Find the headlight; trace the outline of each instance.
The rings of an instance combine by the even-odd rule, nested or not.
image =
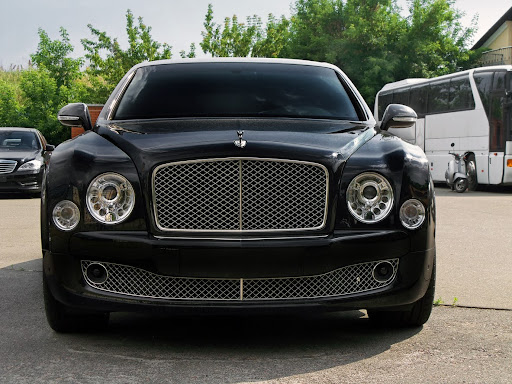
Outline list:
[[[34,160],[27,162],[19,167],[18,171],[29,171],[27,170],[37,171],[41,168],[42,162],[38,160]]]
[[[91,182],[88,188],[86,198],[86,203],[89,211],[94,218],[100,222],[106,224],[117,224],[127,219],[133,209],[135,202],[135,194],[132,186],[128,180],[120,174],[112,173],[106,173],[98,176]]]
[[[406,228],[411,229],[415,229],[419,227],[423,222],[425,218],[425,209],[422,203],[415,199],[410,199],[403,203],[399,212],[401,222]]]
[[[52,213],[54,224],[60,229],[65,231],[69,231],[74,229],[78,224],[80,220],[80,213],[78,207],[72,202],[67,200],[63,200],[58,203],[54,208]]]
[[[366,172],[355,177],[350,183],[347,190],[347,203],[349,211],[358,221],[369,224],[378,222],[384,219],[389,213],[393,205],[393,192],[390,184],[387,179],[379,174],[371,172]]]

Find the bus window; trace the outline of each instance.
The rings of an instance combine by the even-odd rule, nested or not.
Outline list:
[[[415,87],[410,89],[410,100],[409,105],[417,114],[419,118],[424,117],[427,111],[427,98],[428,92],[427,94],[428,88],[425,86],[421,86],[419,87]]]
[[[403,89],[395,91],[393,94],[393,103],[396,104],[401,104],[409,106],[409,89],[407,88],[408,89]]]
[[[393,98],[393,94],[394,93],[391,92],[387,93],[383,93],[379,94],[378,99],[379,99],[378,104],[378,111],[379,117],[378,115],[378,120],[382,120],[382,117],[385,110],[388,105],[392,103]]]
[[[489,115],[490,96],[493,74],[492,72],[485,72],[481,73],[474,73],[474,79],[477,86],[480,98],[483,104],[484,109],[487,115]]]
[[[502,90],[506,89],[505,88],[505,78],[506,72],[504,71],[500,72],[495,72],[494,76],[493,87],[493,91]]]
[[[452,79],[450,83],[450,110],[453,111],[465,110],[470,109],[475,109],[474,101],[468,77],[464,78]]]
[[[445,112],[449,110],[449,101],[450,81],[444,81],[442,82],[437,82],[430,84],[430,89],[428,101],[428,113],[438,113]]]

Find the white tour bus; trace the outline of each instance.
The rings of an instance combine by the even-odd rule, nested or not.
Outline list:
[[[433,178],[437,182],[445,181],[445,173],[448,163],[452,158],[449,152],[463,153],[469,152],[467,159],[469,188],[475,190],[478,184],[512,185],[512,65],[478,68],[430,79],[409,79],[387,84],[377,94],[375,104],[375,117],[379,122],[388,104],[404,104],[414,109],[419,118],[413,127],[405,129],[389,129],[392,133],[422,148],[428,157]]]

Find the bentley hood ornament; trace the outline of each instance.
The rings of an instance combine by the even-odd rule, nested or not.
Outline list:
[[[237,131],[238,139],[239,140],[235,140],[234,143],[237,147],[242,148],[243,148],[246,146],[247,142],[246,140],[243,140],[243,137],[244,131]]]

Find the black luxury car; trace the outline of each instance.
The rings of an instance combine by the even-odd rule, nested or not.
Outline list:
[[[366,104],[346,75],[333,65],[306,61],[273,59],[213,59],[151,62],[134,66],[115,89],[93,127],[85,104],[71,104],[61,109],[58,118],[64,125],[83,126],[85,133],[56,147],[43,180],[41,226],[44,272],[43,283],[47,320],[56,332],[107,324],[110,311],[151,311],[193,314],[212,312],[256,311],[261,312],[366,309],[374,322],[403,326],[417,326],[426,322],[431,312],[435,282],[435,199],[427,159],[421,149],[386,132],[389,127],[410,127],[417,118],[413,109],[397,104],[389,105],[379,126]]]
[[[7,127],[0,127],[0,192],[19,192],[39,194],[41,189],[41,184],[44,171],[48,158],[48,154],[54,149],[52,145],[47,144],[45,138],[37,129],[31,128]]]

